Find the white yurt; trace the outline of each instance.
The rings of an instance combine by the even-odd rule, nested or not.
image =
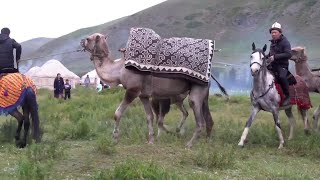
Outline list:
[[[98,85],[96,84],[100,83],[100,79],[98,75],[97,74],[96,70],[95,69],[91,71],[90,71],[81,77],[81,84],[84,84],[85,79],[88,75],[89,77],[91,86],[92,85]]]
[[[79,83],[80,79],[80,77],[76,75],[76,74],[69,70],[60,62],[57,60],[53,59],[48,61],[40,67],[36,67],[38,66],[32,68],[24,74],[32,78],[38,88],[44,88],[48,89],[53,90],[53,87],[54,81],[58,73],[60,73],[62,78],[64,79],[64,81],[69,78],[69,83],[71,84],[74,89],[75,85]]]

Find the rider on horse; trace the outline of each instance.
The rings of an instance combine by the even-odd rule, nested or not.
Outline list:
[[[276,78],[281,86],[283,92],[286,97],[283,103],[284,106],[289,105],[290,101],[289,92],[289,83],[287,79],[289,60],[292,56],[291,51],[291,47],[290,43],[287,39],[282,33],[281,24],[275,22],[269,30],[270,33],[272,38],[270,41],[271,41],[270,50],[269,54],[266,56],[270,59],[269,60],[271,63],[269,67],[272,72],[274,73]]]
[[[4,28],[1,30],[0,39],[0,75],[3,73],[13,73],[18,72],[18,69],[15,69],[14,66],[14,60],[13,49],[16,49],[16,56],[17,65],[20,59],[22,49],[20,44],[18,43],[13,39],[12,39],[9,37],[10,33],[10,29],[8,28]]]

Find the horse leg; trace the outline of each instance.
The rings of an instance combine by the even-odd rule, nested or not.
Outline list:
[[[190,92],[189,98],[189,102],[190,106],[193,110],[195,118],[196,124],[196,129],[192,137],[189,141],[186,146],[187,148],[191,148],[193,145],[194,141],[198,139],[202,129],[204,125],[204,120],[202,112],[202,108],[203,102],[205,98],[206,94],[207,93],[202,91],[204,90],[206,91],[209,89],[207,88],[203,89],[205,88],[203,86],[193,85],[193,86]]]
[[[318,121],[320,113],[320,106],[318,106],[314,112],[313,115],[313,127],[316,132],[319,132]]]
[[[28,89],[28,94],[26,97],[26,103],[28,107],[29,111],[31,115],[32,121],[32,138],[36,141],[34,142],[38,143],[41,141],[40,134],[40,126],[38,110],[38,106],[35,93],[34,93],[32,89]]]
[[[131,102],[137,97],[137,93],[128,91],[126,91],[124,99],[122,101],[115,112],[115,117],[114,115],[115,123],[115,124],[113,132],[113,138],[117,143],[119,140],[119,135],[120,133],[119,126],[121,118],[124,112]]]
[[[12,116],[16,118],[18,122],[18,126],[16,132],[15,139],[17,147],[20,142],[20,136],[23,123],[23,115],[17,110],[16,110],[11,113],[9,114]]]
[[[252,124],[255,119],[256,114],[261,110],[257,107],[254,107],[254,105],[251,111],[251,113],[246,123],[245,128],[243,132],[239,142],[238,145],[239,146],[244,147],[244,142],[246,139],[249,131],[249,127],[250,128]]]
[[[22,140],[20,144],[20,148],[24,148],[25,147],[27,143],[27,139],[29,132],[30,123],[29,118],[30,110],[26,107],[21,108],[23,109],[24,125],[24,134]]]
[[[185,126],[183,126],[189,114],[188,113],[188,112],[185,107],[183,103],[183,101],[181,102],[177,102],[176,104],[178,108],[179,108],[182,113],[182,117],[178,126],[176,129],[176,132],[179,133],[181,132],[182,133],[184,132],[184,128],[183,127]],[[182,128],[182,132],[181,130]]]
[[[141,96],[139,97],[144,106],[145,112],[146,112],[148,128],[149,132],[148,144],[152,144],[154,143],[154,139],[153,122],[153,114],[151,106],[149,99],[149,97],[143,97]],[[161,121],[161,116],[160,117],[159,121],[160,119]],[[161,114],[161,110],[160,113]]]
[[[278,149],[279,149],[283,148],[284,140],[282,133],[281,127],[280,125],[279,114],[278,110],[273,110],[272,112],[275,124],[275,126],[277,133],[279,137],[279,141],[280,141]]]
[[[306,109],[302,109],[298,107],[298,110],[302,118],[304,125],[304,131],[306,135],[309,135],[310,134],[309,129],[310,129],[310,125],[308,120],[307,111]]]
[[[288,140],[289,140],[293,139],[295,126],[296,124],[292,111],[292,107],[287,108],[289,109],[285,109],[286,117],[287,115],[290,126],[290,131]]]

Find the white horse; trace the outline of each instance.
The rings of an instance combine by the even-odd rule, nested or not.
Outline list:
[[[283,148],[284,140],[280,124],[279,115],[279,110],[284,109],[289,121],[290,126],[290,130],[289,141],[293,136],[293,131],[295,124],[295,120],[292,113],[292,105],[286,106],[280,109],[280,105],[281,98],[275,86],[275,78],[273,74],[267,68],[268,64],[267,60],[265,56],[265,52],[267,48],[267,45],[264,45],[263,49],[256,49],[254,42],[252,45],[251,64],[250,62],[251,73],[253,77],[253,88],[251,92],[251,97],[252,109],[251,114],[247,122],[239,143],[238,146],[244,146],[244,140],[245,142],[250,127],[254,120],[257,113],[261,110],[273,113],[273,116],[276,130],[278,134],[280,143],[278,148]],[[308,121],[307,116],[307,109],[298,108],[299,111],[304,120]],[[296,91],[299,91],[299,88],[296,88]],[[307,85],[304,82],[303,85]]]

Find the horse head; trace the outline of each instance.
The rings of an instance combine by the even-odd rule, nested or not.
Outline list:
[[[303,62],[307,60],[305,53],[305,48],[303,47],[295,47],[291,49],[292,56],[291,56],[290,60],[295,61],[293,62],[298,63]]]
[[[266,43],[262,49],[260,49],[255,47],[255,43],[252,43],[252,51],[253,51],[250,58],[250,64],[251,72],[252,76],[254,76],[259,73],[262,67],[265,66],[266,66],[265,56],[265,52],[267,48],[267,47]]]

